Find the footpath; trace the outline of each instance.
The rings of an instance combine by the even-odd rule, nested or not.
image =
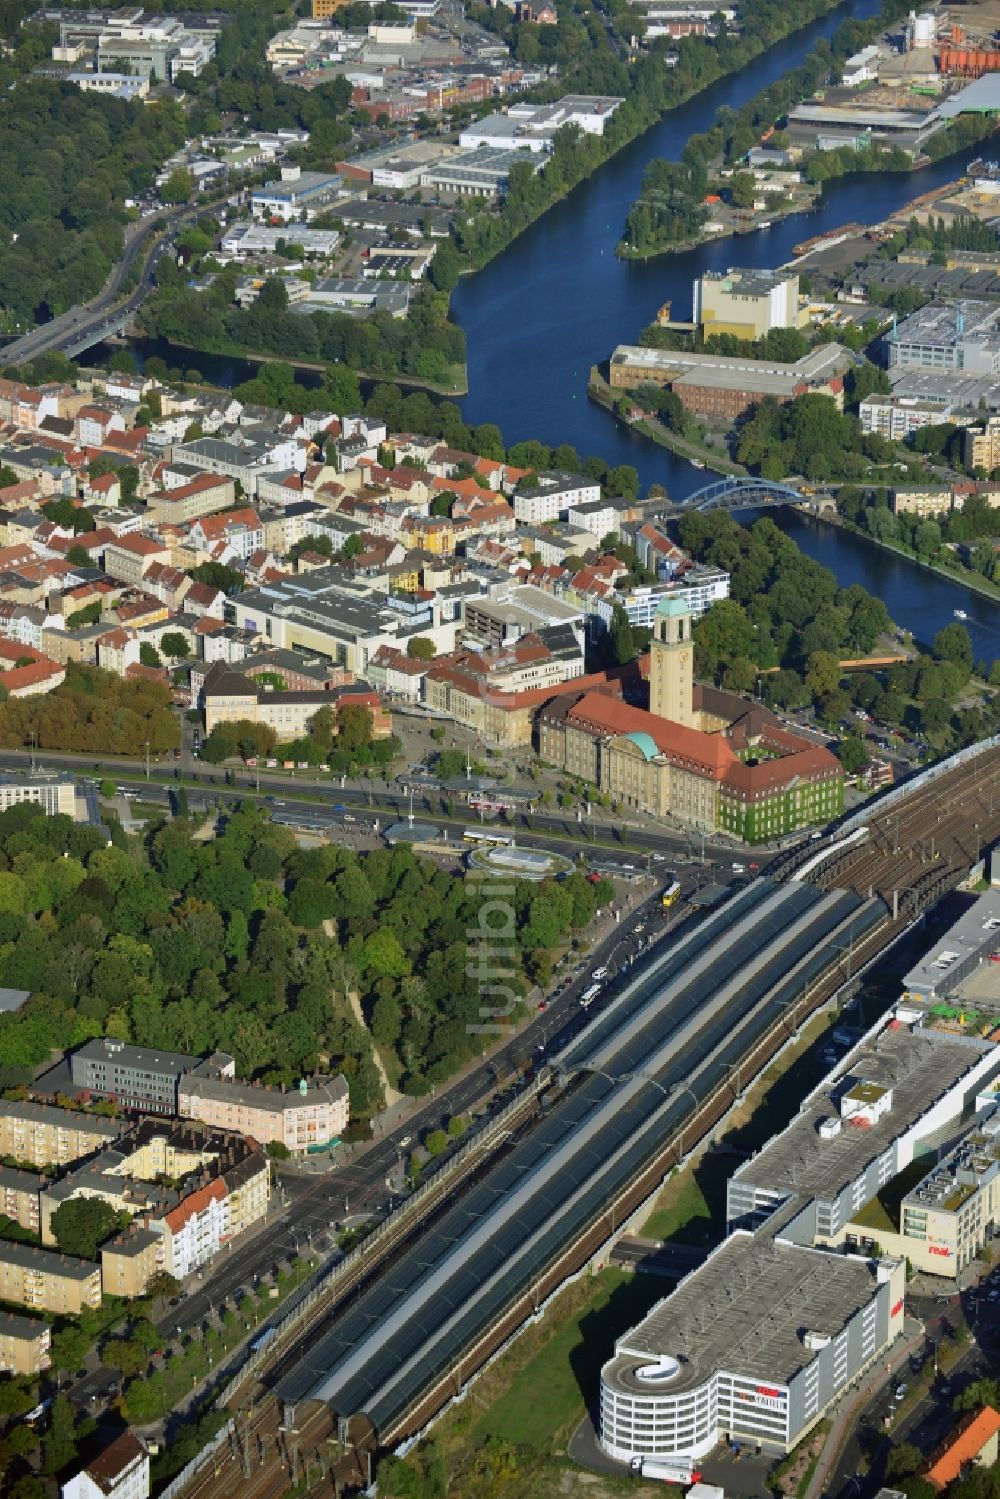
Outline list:
[[[902,1340],[896,1344],[891,1356],[874,1364],[855,1395],[838,1410],[803,1499],[820,1499],[827,1482],[835,1468],[845,1444],[857,1424],[860,1414],[889,1377],[903,1369],[913,1353],[923,1347],[927,1334],[921,1323],[907,1319]]]

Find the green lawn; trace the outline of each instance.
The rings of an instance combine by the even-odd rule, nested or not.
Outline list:
[[[661,1193],[651,1214],[644,1224],[642,1232],[649,1237],[694,1245],[702,1244],[719,1230],[724,1210],[726,1181],[737,1164],[731,1156],[716,1158],[709,1156],[694,1170],[686,1169],[668,1183]]]
[[[515,1379],[474,1425],[467,1442],[472,1449],[491,1435],[548,1452],[563,1445],[585,1413],[586,1406],[596,1395],[601,1365],[610,1356],[615,1338],[637,1322],[652,1305],[666,1294],[666,1284],[657,1278],[608,1269],[593,1278],[591,1296],[573,1316],[561,1321],[558,1305],[549,1311],[555,1331],[523,1367],[519,1368]]]

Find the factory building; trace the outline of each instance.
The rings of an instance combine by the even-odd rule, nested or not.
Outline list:
[[[698,324],[703,336],[728,334],[750,342],[763,337],[773,328],[799,328],[808,322],[808,305],[800,303],[798,274],[786,275],[779,272],[731,269],[724,273],[708,273],[693,283],[693,321]]]
[[[993,303],[966,299],[947,303],[933,302],[908,316],[886,335],[889,369],[913,368],[937,371],[963,371],[973,374],[996,374],[1000,371],[1000,306]]]

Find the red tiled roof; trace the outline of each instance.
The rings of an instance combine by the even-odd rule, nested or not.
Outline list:
[[[1000,1413],[990,1406],[986,1406],[976,1414],[969,1417],[950,1441],[945,1444],[939,1455],[926,1474],[927,1480],[936,1488],[943,1490],[958,1478],[966,1464],[972,1462],[990,1439],[1000,1431]]]
[[[216,1178],[205,1186],[194,1191],[180,1203],[178,1207],[166,1214],[163,1221],[167,1224],[172,1233],[176,1233],[181,1229],[195,1216],[205,1211],[213,1200],[222,1201],[227,1195],[227,1189],[221,1178]]]
[[[679,759],[706,770],[716,779],[720,779],[738,760],[722,735],[705,733],[657,716],[603,693],[595,693],[584,696],[567,715],[567,724],[618,736],[640,731],[650,735],[660,751],[672,759]]]
[[[138,533],[132,533],[115,539],[113,544],[116,548],[133,554],[137,556],[147,556],[169,550],[162,542]]]

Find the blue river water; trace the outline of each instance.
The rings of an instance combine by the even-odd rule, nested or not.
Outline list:
[[[453,313],[467,334],[469,393],[462,404],[467,422],[497,422],[507,443],[530,438],[574,445],[582,455],[598,453],[610,463],[635,465],[644,485],[662,483],[673,498],[684,498],[712,477],[644,439],[586,397],[589,368],[606,360],[617,343],[634,341],[662,303],[672,301],[674,317],[689,316],[693,280],[707,270],[775,266],[791,258],[795,243],[848,222],[874,223],[915,196],[957,177],[979,152],[974,148],[916,172],[861,175],[827,184],[816,212],[775,223],[770,229],[639,262],[619,260],[613,253],[648,161],[656,156],[678,159],[689,136],[710,128],[721,106],[738,107],[801,60],[850,13],[860,20],[877,12],[879,0],[859,0],[789,38],[744,72],[725,79],[670,113],[560,202],[482,271],[463,280],[453,297]],[[1000,655],[1000,611],[992,601],[877,548],[861,538],[783,510],[780,522],[806,552],[833,568],[843,586],[858,581],[884,600],[893,618],[925,641],[963,609],[977,654],[989,662]]]
[[[874,223],[915,196],[958,176],[979,152],[974,148],[914,173],[863,175],[827,184],[816,212],[787,219],[765,230],[642,262],[620,261],[613,253],[648,161],[656,156],[678,159],[689,136],[711,127],[721,106],[738,107],[799,62],[850,14],[861,20],[876,13],[881,0],[857,0],[788,38],[743,72],[723,80],[670,113],[581,184],[483,270],[463,280],[453,297],[453,314],[467,332],[469,393],[462,403],[467,422],[497,422],[507,444],[529,438],[574,445],[581,455],[599,454],[610,463],[635,465],[644,486],[660,482],[675,499],[689,495],[712,477],[644,439],[587,398],[589,368],[606,360],[617,343],[633,341],[667,299],[678,318],[689,315],[692,281],[708,269],[775,266],[791,258],[795,243],[848,222]],[[842,586],[858,582],[883,599],[893,619],[925,641],[963,610],[977,656],[989,662],[1000,656],[1000,610],[992,601],[884,551],[854,535],[787,510],[773,512],[805,552],[833,568]],[[199,354],[148,341],[132,345],[139,356],[157,353],[226,386],[251,377],[248,363],[223,355]]]

